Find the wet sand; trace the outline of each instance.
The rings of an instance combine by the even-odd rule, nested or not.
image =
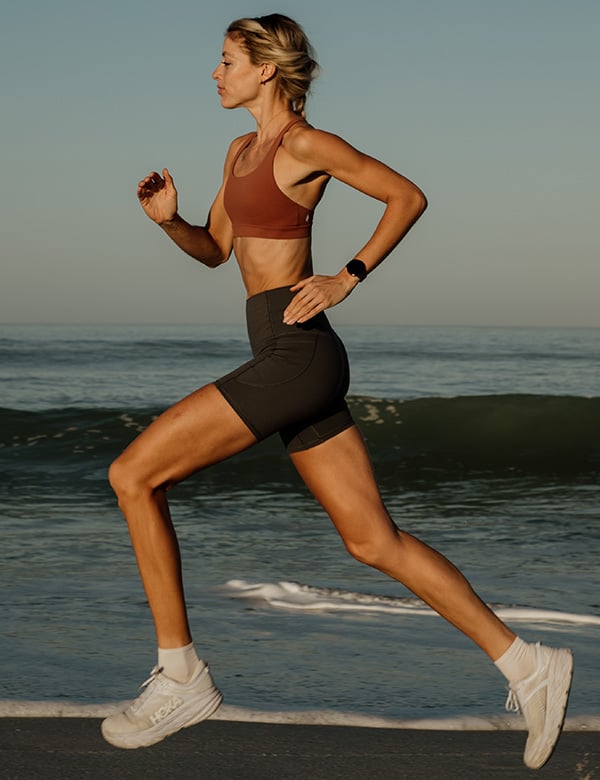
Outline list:
[[[600,732],[565,731],[549,763],[536,774],[522,765],[525,731],[446,731],[255,723],[212,720],[187,729],[152,747],[138,750],[119,750],[106,743],[100,733],[100,720],[95,718],[0,717],[0,775],[7,780],[63,780],[136,778],[140,780],[201,778],[205,780],[372,780],[404,779],[415,780],[516,780],[538,776],[544,780],[600,780]]]

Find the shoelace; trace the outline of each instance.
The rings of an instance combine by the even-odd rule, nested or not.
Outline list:
[[[150,685],[158,676],[163,671],[163,667],[154,666],[149,677],[139,686],[139,690],[143,689]]]
[[[518,699],[515,693],[512,688],[508,688],[509,691],[505,706],[506,711],[518,713],[520,711],[520,707]]]
[[[143,691],[131,704],[131,712],[137,712],[147,699],[152,690],[151,685],[157,678],[163,670],[163,667],[155,666],[152,670],[149,678],[140,685],[138,690]]]

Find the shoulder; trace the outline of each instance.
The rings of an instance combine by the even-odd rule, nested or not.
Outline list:
[[[286,151],[299,161],[316,165],[319,169],[328,170],[328,164],[334,159],[347,154],[360,154],[349,143],[339,136],[333,133],[313,127],[306,122],[302,122],[290,128],[284,138],[283,145]]]
[[[234,139],[230,144],[228,154],[235,154],[239,149],[253,138],[256,134],[255,132],[251,131],[240,136]]]

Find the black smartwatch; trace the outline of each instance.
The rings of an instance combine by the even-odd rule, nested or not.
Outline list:
[[[348,262],[345,267],[349,274],[357,278],[360,282],[364,281],[367,275],[367,270],[365,265],[363,261],[357,258],[355,258]]]

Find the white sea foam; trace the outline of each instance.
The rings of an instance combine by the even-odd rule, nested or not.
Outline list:
[[[219,721],[332,726],[350,726],[368,728],[389,728],[423,730],[441,730],[464,731],[525,730],[523,718],[517,715],[497,716],[458,716],[449,718],[409,719],[384,718],[357,713],[327,710],[285,711],[264,711],[238,706],[222,705],[212,718]],[[104,718],[127,706],[127,701],[98,704],[84,704],[54,701],[24,701],[0,700],[0,717]],[[566,731],[600,731],[600,716],[578,716],[566,718],[565,727]]]
[[[293,582],[261,583],[251,583],[244,580],[235,579],[227,582],[225,587],[236,597],[252,599],[276,608],[317,612],[363,612],[427,616],[436,616],[436,613],[420,600],[412,597],[391,597],[334,589],[314,587]],[[600,626],[600,616],[580,614],[526,607],[498,605],[489,605],[502,620],[519,621],[533,623],[558,623]]]

